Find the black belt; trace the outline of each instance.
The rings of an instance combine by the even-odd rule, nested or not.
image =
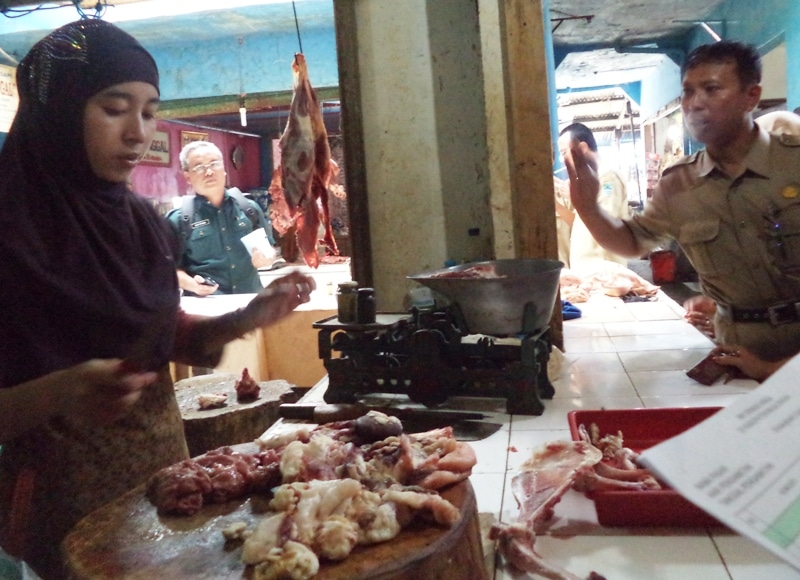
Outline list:
[[[735,322],[745,323],[750,322],[761,323],[768,322],[775,326],[800,321],[800,302],[795,302],[764,308],[748,308],[722,307],[723,313],[729,313],[730,318]]]

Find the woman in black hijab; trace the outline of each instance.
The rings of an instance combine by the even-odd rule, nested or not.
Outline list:
[[[33,47],[18,68],[19,109],[0,156],[0,303],[3,309],[0,347],[0,538],[6,551],[29,562],[46,580],[64,575],[58,547],[65,533],[84,515],[143,482],[158,469],[188,457],[181,420],[168,368],[169,359],[199,366],[216,366],[226,342],[278,319],[309,299],[314,280],[295,272],[276,281],[240,311],[214,318],[194,317],[181,312],[171,237],[165,222],[146,201],[127,189],[128,178],[147,148],[155,130],[158,101],[158,70],[151,56],[134,38],[113,25],[97,20],[83,20],[58,29]]]

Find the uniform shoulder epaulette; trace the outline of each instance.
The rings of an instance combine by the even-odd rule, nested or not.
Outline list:
[[[681,158],[673,162],[662,171],[662,175],[666,174],[680,167],[688,166],[697,162],[699,157],[700,151],[696,151],[696,152],[690,155]]]

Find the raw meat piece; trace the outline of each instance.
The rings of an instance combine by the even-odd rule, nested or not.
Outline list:
[[[585,441],[558,441],[542,446],[521,468],[521,472],[512,479],[512,491],[520,506],[520,516],[515,524],[497,523],[492,528],[490,537],[498,540],[498,549],[510,563],[519,569],[549,578],[564,580],[580,580],[577,576],[546,561],[537,553],[534,546],[537,530],[552,518],[554,507],[580,474],[586,471],[593,472],[593,466],[601,461],[603,452]],[[603,578],[592,571],[589,579]]]
[[[239,403],[250,402],[257,400],[260,392],[260,388],[257,382],[250,376],[247,368],[244,368],[241,378],[235,382],[235,388],[237,395],[237,400]]]
[[[614,297],[627,296],[642,296],[651,297],[657,294],[659,287],[652,284],[634,272],[618,263],[605,260],[594,260],[579,270],[562,269],[560,276],[561,298],[574,303],[586,302],[594,294],[601,294]]]
[[[196,458],[162,469],[151,478],[148,488],[148,497],[162,513],[193,514],[205,503],[218,503],[253,493],[264,492],[281,483],[301,482],[350,478],[358,481],[372,491],[384,490],[395,484],[420,488],[433,491],[468,478],[477,460],[470,445],[456,440],[450,427],[409,435],[392,436],[376,442],[367,442],[357,436],[355,425],[357,420],[324,423],[311,431],[303,428],[274,437],[256,440],[263,451],[251,454],[238,453],[229,447],[223,447]],[[426,496],[430,509],[441,506]]]
[[[294,225],[292,214],[285,196],[282,178],[282,167],[278,166],[273,171],[272,179],[268,190],[270,198],[269,214],[272,224],[273,229],[281,236],[286,235]]]
[[[555,506],[570,488],[583,492],[613,490],[633,490],[660,489],[660,485],[647,470],[639,468],[635,462],[637,454],[623,445],[622,433],[600,437],[597,426],[593,424],[588,427],[580,426],[581,441],[559,441],[547,444],[537,450],[531,458],[522,465],[520,473],[512,479],[512,490],[520,508],[520,514],[516,523],[496,523],[489,536],[498,540],[498,549],[508,562],[521,570],[558,580],[582,580],[576,576],[545,560],[535,550],[536,533],[541,531],[553,516]],[[601,580],[602,576],[592,571],[588,579]]]
[[[202,394],[198,396],[198,405],[200,410],[216,409],[225,406],[227,399],[227,393],[210,393],[208,394]]]
[[[252,492],[265,491],[280,483],[280,473],[278,455],[273,449],[253,454],[242,454],[234,451],[229,447],[221,447],[195,459],[190,459],[162,469],[152,476],[148,483],[147,497],[157,508],[160,513],[191,515],[195,513],[206,503],[219,503],[243,496]]]
[[[318,232],[321,223],[324,227],[324,241],[328,251],[334,255],[339,253],[333,236],[328,205],[328,188],[332,171],[330,148],[321,110],[315,93],[310,83],[304,55],[297,53],[292,64],[294,92],[287,125],[280,141],[281,153],[281,174],[285,200],[296,228],[296,235],[299,248],[307,264],[315,269],[319,263],[319,256],[317,252]]]
[[[169,513],[187,515],[191,515],[197,512],[202,506],[204,502],[204,496],[210,493],[212,488],[210,477],[202,467],[192,460],[187,460],[180,463],[170,466],[159,471],[149,481],[147,491],[147,497],[158,509],[158,513]]]
[[[598,449],[584,442],[559,441],[546,445],[522,465],[521,472],[512,479],[512,491],[520,506],[519,522],[523,522],[534,531],[552,517],[553,509],[581,471],[584,471],[600,462],[603,454]]]
[[[264,561],[276,566],[286,566],[285,560],[291,561],[292,555],[286,552],[286,547],[294,541],[311,549],[305,554],[309,561],[308,570],[318,569],[316,557],[334,561],[346,558],[355,546],[388,541],[397,536],[403,526],[407,525],[418,515],[430,515],[438,524],[451,527],[461,519],[457,508],[436,493],[395,485],[379,492],[370,491],[361,483],[351,478],[326,481],[297,482],[282,485],[274,490],[274,496],[268,507],[276,513],[260,521],[252,533],[246,533],[241,559],[246,563],[258,565]],[[308,574],[293,576],[293,578],[311,578]]]
[[[462,270],[452,271],[446,271],[432,275],[431,278],[468,278],[489,279],[504,278],[507,276],[502,276],[498,274],[494,265],[492,264],[479,265],[471,266]]]

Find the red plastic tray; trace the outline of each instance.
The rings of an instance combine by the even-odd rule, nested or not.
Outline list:
[[[596,410],[574,411],[567,413],[572,440],[580,440],[578,425],[595,423],[599,429],[600,436],[622,432],[624,445],[638,452],[679,434],[714,414],[720,407],[668,408],[613,410]],[[685,526],[689,527],[721,525],[717,520],[684,498],[675,491],[665,487],[661,490],[635,491],[612,491],[594,492],[587,495],[594,501],[599,523],[605,526]]]

